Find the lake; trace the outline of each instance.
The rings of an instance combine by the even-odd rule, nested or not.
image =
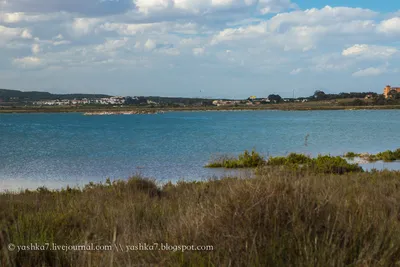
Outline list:
[[[313,155],[322,154],[341,155],[348,151],[376,153],[389,149],[393,150],[399,148],[400,110],[343,110],[341,111],[237,111],[215,112],[171,112],[163,114],[147,115],[86,116],[78,113],[54,114],[0,114],[0,191],[24,188],[36,188],[43,185],[52,188],[59,188],[68,184],[72,186],[85,184],[89,182],[104,181],[108,176],[112,179],[124,179],[136,173],[162,181],[183,179],[188,180],[197,180],[232,174],[233,171],[207,169],[203,167],[213,155],[229,154],[235,155],[254,148],[266,156],[286,155],[291,152],[298,152]],[[377,163],[362,165],[367,168],[383,168],[400,169],[400,163]]]

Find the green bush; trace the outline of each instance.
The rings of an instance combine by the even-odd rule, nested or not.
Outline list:
[[[349,158],[353,158],[358,157],[362,154],[353,153],[355,152],[349,152],[345,154],[344,157]]]
[[[342,174],[356,172],[361,172],[364,170],[357,164],[351,164],[346,161],[346,160],[339,156],[334,157],[325,155],[326,156],[319,155],[317,158],[312,160],[308,165],[311,169],[317,173],[334,174]]]
[[[289,167],[293,169],[296,169],[303,166],[304,165],[309,163],[313,160],[308,156],[302,154],[292,153],[285,157],[270,157],[267,162],[267,165],[272,166],[284,166]]]
[[[207,165],[206,166],[206,167],[211,168],[255,168],[261,166],[265,164],[265,160],[259,153],[254,150],[250,153],[246,150],[243,154],[240,154],[238,158],[234,158],[226,156],[218,157],[220,158],[215,159]]]
[[[286,157],[272,157],[268,159],[267,165],[272,166],[285,166],[293,169],[306,170],[317,173],[323,173],[342,174],[352,172],[359,172],[363,171],[361,167],[357,164],[349,164],[346,160],[339,156],[335,157],[331,156],[322,156],[320,155],[316,158],[311,158],[308,156],[300,154],[291,153]]]
[[[361,157],[361,158],[370,162],[374,162],[382,160],[383,161],[388,162],[392,162],[400,159],[400,149],[398,149],[394,151],[389,150],[382,152],[379,153],[375,155],[371,154],[357,154],[353,152],[348,152],[348,153],[343,156],[347,158]]]
[[[386,150],[388,151],[381,152],[376,155],[376,157],[380,160],[382,160],[386,162],[390,162],[394,161],[398,159],[396,156],[397,153],[393,152],[394,151]]]

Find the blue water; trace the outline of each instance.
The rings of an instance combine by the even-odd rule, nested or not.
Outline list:
[[[0,190],[24,188],[34,188],[44,185],[55,188],[67,185],[82,185],[90,181],[104,181],[108,176],[112,179],[125,178],[138,173],[147,177],[153,177],[160,181],[184,179],[188,180],[201,179],[230,174],[222,170],[212,170],[203,168],[212,155],[225,154],[237,155],[245,150],[255,148],[266,156],[273,155],[284,155],[291,152],[299,152],[315,155],[319,153],[324,154],[340,155],[349,151],[374,153],[399,147],[400,111],[391,110],[387,111],[244,111],[236,112],[173,112],[162,114],[148,115],[86,116],[79,114],[0,114]],[[365,165],[365,167],[391,168],[400,169],[400,164],[396,163],[388,164],[376,163]]]

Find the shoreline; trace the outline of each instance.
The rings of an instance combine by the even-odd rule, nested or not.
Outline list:
[[[94,113],[105,113],[128,114],[155,114],[165,112],[195,112],[234,111],[267,111],[265,110],[274,111],[321,111],[344,110],[395,110],[400,109],[400,105],[374,106],[341,106],[303,105],[299,106],[293,105],[278,104],[273,106],[261,107],[203,107],[205,108],[197,107],[167,108],[130,107],[108,108],[90,108],[82,107],[60,108],[54,108],[50,107],[46,108],[5,108],[0,107],[0,114],[14,114],[47,113],[91,113],[94,115],[98,115]]]

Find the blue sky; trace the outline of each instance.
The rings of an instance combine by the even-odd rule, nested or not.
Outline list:
[[[49,91],[55,93],[105,93],[115,95],[149,95],[228,98],[246,98],[251,95],[263,97],[276,92],[285,97],[292,96],[294,89],[296,96],[309,96],[318,88],[330,93],[346,91],[381,91],[386,84],[400,87],[400,4],[395,1],[347,1],[244,0],[62,0],[10,1],[0,0],[0,88]]]
[[[334,6],[345,6],[355,8],[359,7],[376,11],[383,12],[391,12],[396,11],[400,9],[400,1],[394,0],[379,1],[375,0],[331,0],[327,1],[323,0],[305,0],[297,2],[300,8],[306,9],[309,8],[322,8],[327,5]]]

